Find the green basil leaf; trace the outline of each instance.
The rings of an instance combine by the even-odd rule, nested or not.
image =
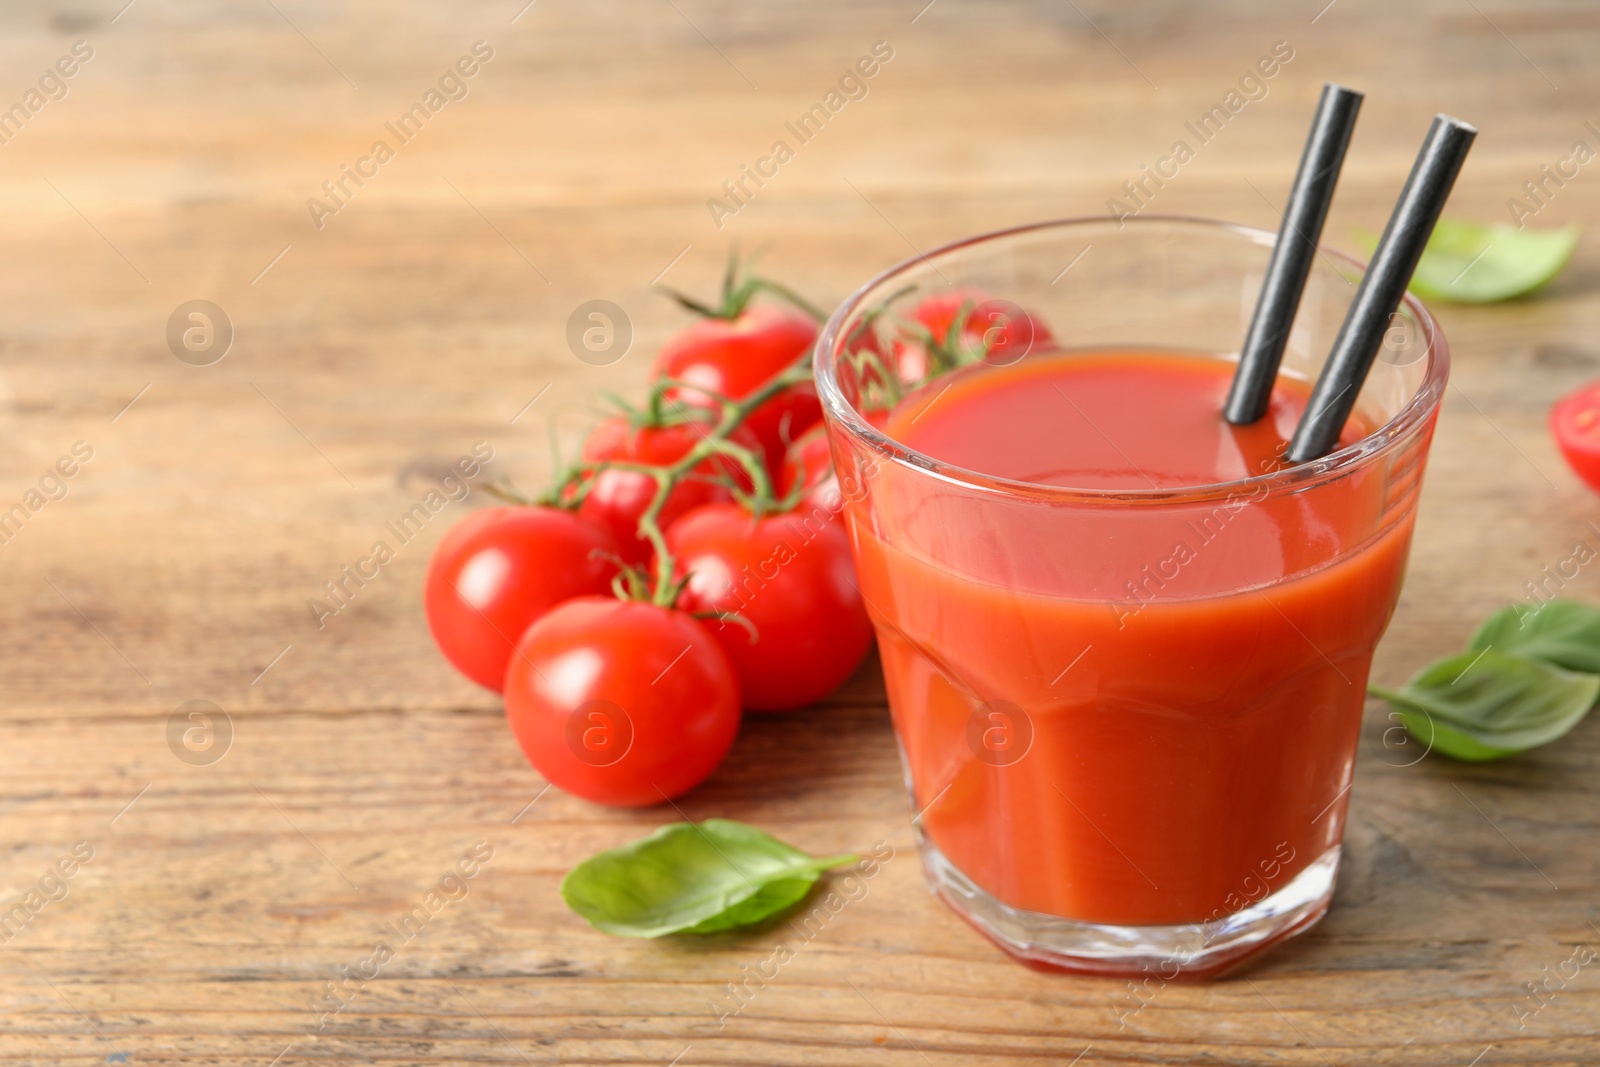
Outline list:
[[[1436,225],[1408,288],[1424,299],[1469,304],[1497,302],[1528,294],[1555,278],[1570,260],[1580,233],[1576,227],[1548,230],[1518,229],[1507,224],[1481,224],[1442,218]],[[1357,230],[1355,236],[1370,255],[1380,238],[1369,231]]]
[[[1600,608],[1572,600],[1552,599],[1535,608],[1524,605],[1508,607],[1490,616],[1473,636],[1468,650],[1475,652],[1490,648],[1498,652],[1540,661],[1569,670],[1600,674]]]
[[[1405,729],[1425,747],[1425,752],[1436,750],[1457,760],[1476,762],[1492,761],[1517,754],[1519,750],[1493,747],[1477,740],[1470,735],[1448,725],[1446,720],[1417,711],[1402,710],[1396,711]]]
[[[815,871],[801,877],[780,879],[762,885],[757,893],[742,902],[687,929],[685,933],[704,934],[754,925],[797,904],[807,896],[821,871]]]
[[[1496,759],[1548,743],[1567,733],[1584,717],[1600,695],[1600,677],[1489,650],[1451,656],[1430,665],[1398,691],[1371,685],[1370,692],[1394,705],[1411,735],[1446,755],[1465,760]]]
[[[653,938],[675,933],[706,933],[752,925],[779,913],[803,899],[824,870],[856,861],[853,854],[816,859],[753,827],[732,820],[710,819],[700,823],[672,823],[635,842],[596,854],[574,868],[563,880],[560,891],[568,906],[600,930],[622,936]]]

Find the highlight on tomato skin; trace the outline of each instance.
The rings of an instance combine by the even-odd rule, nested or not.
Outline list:
[[[733,743],[742,716],[739,682],[724,652],[700,622],[682,611],[606,596],[587,596],[569,600],[529,627],[508,666],[505,681],[505,711],[514,735],[530,764],[552,784],[583,799],[614,806],[639,807],[663,803],[697,786],[717,768]]]
[[[452,526],[434,547],[424,582],[424,610],[434,641],[449,662],[468,679],[499,693],[515,644],[529,625],[556,605],[577,596],[606,592],[616,572],[617,545],[609,531],[563,510],[545,506],[505,506],[474,511]]]
[[[1550,411],[1549,426],[1559,448],[1570,467],[1592,489],[1600,493],[1600,380],[1581,386],[1558,401]]]
[[[849,537],[830,512],[807,510],[753,516],[737,503],[705,506],[684,516],[667,533],[667,542],[685,582],[678,605],[691,613],[737,613],[742,621],[713,617],[703,620],[737,671],[746,708],[753,711],[788,711],[815,703],[849,680],[874,642],[872,628],[856,583]]]

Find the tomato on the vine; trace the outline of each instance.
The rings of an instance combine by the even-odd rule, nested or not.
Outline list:
[[[1560,450],[1575,473],[1592,488],[1600,492],[1600,382],[1591,382],[1570,393],[1557,402],[1550,411],[1549,424]]]
[[[578,510],[581,517],[606,528],[614,535],[622,560],[638,566],[647,563],[653,552],[652,544],[638,533],[638,521],[653,501],[659,484],[653,476],[642,472],[611,468],[596,473]],[[634,427],[625,415],[603,420],[588,437],[581,453],[585,462],[623,462],[665,467],[679,460],[707,436],[709,424],[692,422],[656,427]],[[695,467],[693,477],[678,481],[668,496],[658,520],[663,530],[688,510],[705,504],[730,499],[730,491],[713,479],[728,477],[743,488],[749,488],[748,475],[731,458],[711,457]],[[762,455],[760,445],[742,425],[728,435],[728,440]]]
[[[799,311],[768,305],[744,306],[733,318],[706,317],[675,334],[662,349],[654,366],[655,377],[675,379],[734,400],[746,397],[807,354],[818,334],[814,322]],[[761,444],[770,472],[780,468],[786,445],[821,419],[821,408],[813,384],[806,382],[790,386],[752,412],[744,423]],[[685,403],[707,404],[711,399],[697,388],[671,391],[668,395]]]
[[[872,644],[872,629],[855,580],[849,540],[839,523],[792,512],[755,517],[736,504],[702,507],[680,519],[667,534],[668,544],[686,581],[677,603],[685,612],[736,612],[744,621],[711,618],[705,621],[736,669],[747,709],[776,712],[805,706],[829,694],[851,676]]]
[[[1037,317],[1009,301],[991,298],[977,290],[955,290],[928,295],[915,307],[911,319],[922,329],[902,334],[894,343],[894,364],[903,384],[914,387],[944,370],[965,351],[996,365],[1008,365],[1054,341],[1046,325]]]
[[[507,720],[528,761],[551,783],[584,799],[609,805],[642,806],[660,803],[688,791],[711,774],[731,747],[741,719],[739,684],[725,654],[702,625],[684,612],[610,597],[581,597],[567,602],[528,628],[507,671],[505,697]]]
[[[803,491],[795,510],[807,514],[822,512],[842,521],[844,500],[833,465],[830,447],[825,425],[817,425],[792,443],[786,453],[783,467],[777,480],[777,494],[786,500],[797,484]],[[868,423],[881,430],[888,421],[888,411],[879,410],[867,413],[864,417]]]
[[[501,691],[513,648],[529,625],[548,610],[573,597],[605,592],[617,570],[614,561],[617,545],[609,532],[557,507],[492,507],[471,513],[448,530],[435,547],[428,566],[424,588],[425,612],[434,640],[447,659],[466,677],[494,691]]]
[[[785,455],[784,462],[776,483],[777,495],[786,499],[798,484],[804,491],[796,510],[806,512],[819,508],[838,512],[841,502],[837,480],[833,473],[831,452],[824,424],[813,427],[790,444]]]

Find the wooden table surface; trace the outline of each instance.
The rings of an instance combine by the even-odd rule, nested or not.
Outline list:
[[[0,1062],[8,1064],[1327,1064],[1588,1064],[1600,1059],[1600,963],[1528,993],[1600,940],[1600,720],[1520,759],[1469,767],[1396,744],[1381,706],[1368,706],[1336,904],[1318,928],[1230,980],[1160,987],[1137,1014],[1119,982],[1038,975],[1005,958],[924,891],[876,664],[816,710],[748,722],[728,762],[681,809],[748,820],[816,853],[889,844],[894,858],[738,1015],[719,1020],[721,991],[771,955],[784,932],[641,944],[597,934],[561,905],[557,880],[582,857],[678,817],[672,810],[608,811],[549,790],[513,745],[497,700],[457,678],[430,646],[418,594],[431,543],[483,495],[448,504],[407,544],[387,531],[475,441],[494,448],[493,469],[535,487],[549,474],[548,426],[570,447],[602,389],[638,393],[654,349],[684,320],[651,282],[708,293],[731,241],[766,249],[767,268],[824,303],[916,249],[1031,218],[1097,213],[1281,41],[1294,55],[1150,206],[1275,226],[1319,85],[1334,77],[1369,93],[1327,235],[1381,225],[1431,114],[1448,110],[1482,127],[1450,213],[1509,221],[1508,200],[1581,141],[1600,148],[1600,13],[1575,3],[1484,0],[978,3],[974,0],[745,4],[716,0],[389,2],[346,0],[26,0],[0,10],[0,103],[25,103],[0,151],[0,513],[20,503],[26,520],[1,544],[0,911],[22,917],[0,931]],[[1600,539],[1600,507],[1562,465],[1543,427],[1550,401],[1600,370],[1600,250],[1587,238],[1565,276],[1535,301],[1440,312],[1455,358],[1403,598],[1374,670],[1387,683],[1462,645],[1477,620]],[[719,229],[707,205],[881,40],[894,58]],[[326,992],[480,840],[493,858],[402,952],[319,1029]],[[564,339],[569,314],[592,298],[623,306],[635,337],[618,363],[580,362]],[[224,359],[196,367],[168,349],[167,319],[192,299],[220,305],[235,333]],[[395,557],[320,629],[307,603],[381,539]],[[408,141],[387,130],[480,40],[493,52]],[[1600,170],[1582,170],[1541,207],[1534,224],[1600,223]],[[215,704],[213,746],[196,755],[170,732],[189,700]],[[319,219],[306,204],[348,166],[370,174]],[[1579,567],[1565,594],[1600,597],[1594,567]]]

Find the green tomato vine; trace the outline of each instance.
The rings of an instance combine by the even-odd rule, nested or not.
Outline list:
[[[635,410],[619,398],[610,397],[635,429],[691,425],[701,438],[677,460],[663,466],[615,460],[566,464],[548,489],[530,499],[506,484],[488,486],[489,491],[511,503],[578,509],[605,470],[631,471],[655,481],[653,497],[638,521],[637,531],[653,548],[653,576],[624,563],[613,588],[619,597],[671,608],[683,585],[659,518],[674,489],[687,480],[709,480],[723,485],[743,507],[757,515],[791,509],[804,491],[800,484],[779,499],[761,453],[731,438],[753,412],[789,388],[811,381],[812,358],[809,351],[753,392],[735,399],[674,378],[654,380],[643,408]],[[894,324],[886,341],[882,325],[892,303],[912,290],[897,292],[866,313],[846,343],[844,355],[862,385],[864,410],[892,409],[906,393],[938,375],[982,358],[987,345],[973,346],[964,325],[972,307],[964,303],[945,335],[939,338],[917,323]],[[817,307],[786,286],[758,276],[740,273],[737,256],[730,258],[718,305],[710,305],[668,290],[668,295],[687,309],[705,317],[733,321],[743,314],[757,294],[766,292],[783,299],[819,322],[825,317]],[[887,343],[891,350],[897,336],[919,344],[928,352],[928,371],[921,382],[903,383],[877,350]],[[710,476],[698,470],[706,461],[718,459],[737,468],[749,482],[748,491],[725,471]],[[864,343],[870,333],[877,343]]]

